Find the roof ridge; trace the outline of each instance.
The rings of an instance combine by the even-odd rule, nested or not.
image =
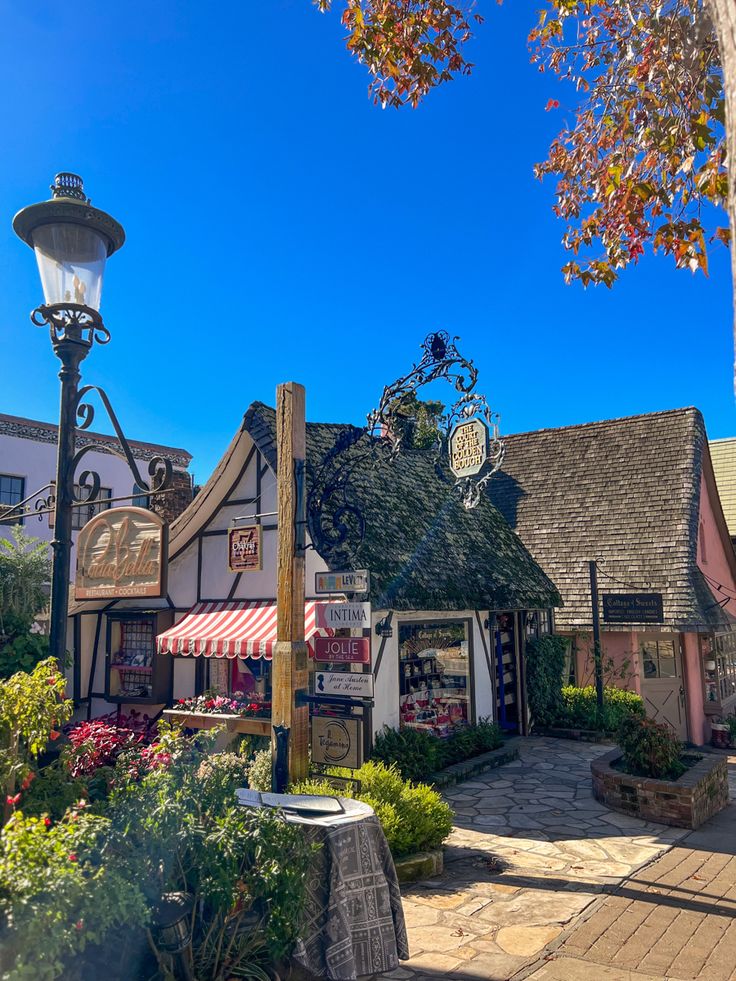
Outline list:
[[[535,430],[527,430],[522,432],[503,434],[502,439],[511,439],[519,437],[589,428],[602,427],[631,422],[642,419],[655,418],[666,416],[685,415],[695,413],[702,415],[696,406],[687,406],[674,409],[663,410],[647,413],[641,413],[628,416],[599,420],[556,427],[547,427]]]

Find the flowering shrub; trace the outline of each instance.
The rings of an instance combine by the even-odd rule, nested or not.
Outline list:
[[[229,695],[224,695],[213,692],[206,692],[201,695],[178,700],[176,704],[178,709],[195,713],[210,714],[225,714],[238,715],[242,717],[250,717],[270,714],[271,703],[263,700],[254,695],[250,696],[242,692],[237,691]]]
[[[634,775],[659,779],[663,778],[675,780],[687,769],[681,760],[683,746],[672,729],[666,724],[661,724],[646,718],[628,718],[622,722],[617,735],[617,742],[622,750],[625,771]]]

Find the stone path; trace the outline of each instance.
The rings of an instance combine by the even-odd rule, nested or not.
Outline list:
[[[566,924],[586,910],[604,889],[611,889],[638,868],[650,862],[687,833],[611,812],[592,798],[589,763],[593,758],[608,751],[611,746],[542,738],[519,739],[520,759],[449,790],[444,794],[456,811],[455,828],[447,843],[443,876],[406,886],[402,891],[412,957],[396,971],[380,976],[395,979],[435,979],[445,974],[455,979],[509,979],[561,935]]]

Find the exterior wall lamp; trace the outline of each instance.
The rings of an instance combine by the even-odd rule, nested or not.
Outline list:
[[[390,617],[386,616],[375,625],[375,633],[382,638],[387,639],[393,637],[393,629],[390,622]]]

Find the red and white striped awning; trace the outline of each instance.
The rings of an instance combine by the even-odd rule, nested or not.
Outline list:
[[[246,657],[271,659],[277,636],[277,609],[275,603],[258,601],[199,602],[175,625],[157,637],[157,649],[159,653],[212,657]],[[306,601],[305,606],[305,636],[308,643],[315,636],[331,636],[334,632],[328,628],[317,628],[316,623],[316,601]],[[310,656],[315,655],[310,645]]]

